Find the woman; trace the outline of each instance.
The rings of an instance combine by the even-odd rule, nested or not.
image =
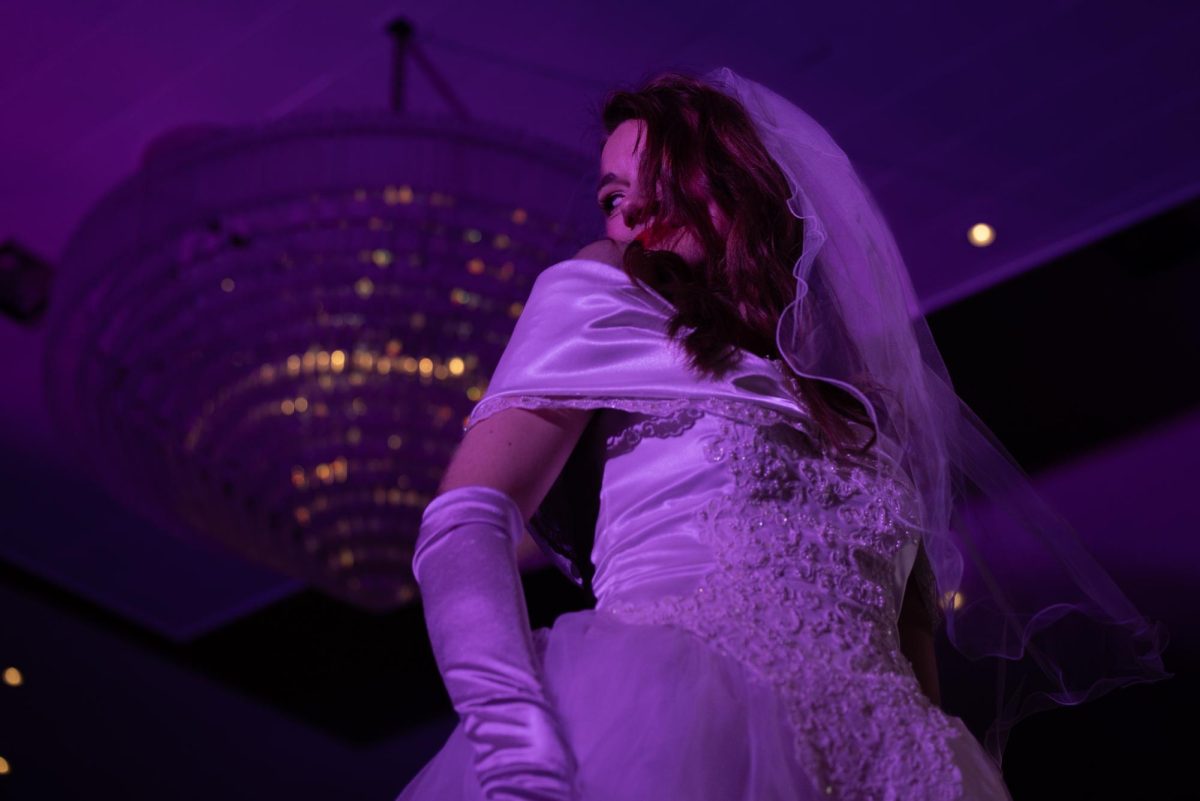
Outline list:
[[[605,105],[598,197],[608,237],[542,273],[422,525],[414,560],[434,652],[461,724],[399,798],[414,799],[1006,799],[999,761],[1007,726],[1046,703],[1075,703],[1119,684],[1162,678],[1161,639],[1037,500],[1015,464],[953,393],[889,230],[846,158],[818,124],[766,88],[721,69],[702,80],[666,73],[635,92],[613,92]],[[1030,661],[1053,682],[1006,689],[985,750],[958,718],[941,711],[932,641],[938,624],[964,655]],[[596,596],[596,609],[561,615],[551,628],[530,632],[514,550],[526,525],[557,565]],[[1045,550],[1021,553],[1021,566],[1058,566],[1077,581],[1025,597],[1007,548],[1031,531]],[[1021,526],[1003,530],[970,518],[956,501],[964,487],[1013,511]],[[1104,630],[1105,654],[1056,652],[1052,635],[1072,634],[1075,617]]]

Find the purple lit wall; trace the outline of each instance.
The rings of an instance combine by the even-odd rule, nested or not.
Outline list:
[[[0,239],[14,240],[55,266],[76,226],[101,196],[137,169],[147,144],[165,130],[192,124],[240,125],[321,110],[386,107],[391,48],[383,25],[399,13],[413,20],[417,41],[479,125],[524,130],[578,153],[594,153],[600,137],[595,109],[604,90],[662,69],[730,66],[798,101],[826,126],[856,163],[890,220],[955,382],[1142,611],[1168,623],[1173,685],[1123,693],[1082,718],[1063,714],[1013,737],[1010,777],[1017,799],[1080,793],[1079,772],[1110,788],[1140,768],[1147,794],[1169,779],[1185,743],[1160,732],[1171,711],[1196,702],[1200,512],[1193,500],[1200,463],[1200,401],[1191,374],[1200,362],[1200,327],[1191,308],[1197,291],[1200,182],[1200,6],[1181,3],[826,3],[460,3],[286,0],[158,3],[13,0],[0,6]],[[374,618],[236,556],[169,538],[107,497],[77,463],[45,410],[42,329],[0,316],[0,666],[21,668],[22,687],[0,686],[0,752],[13,771],[0,777],[0,798],[390,799],[441,743],[453,723],[416,609]],[[580,602],[562,578],[545,572],[526,577],[535,626]],[[447,112],[441,93],[414,70],[407,102],[424,113]],[[977,221],[995,226],[996,244],[977,249],[965,235]],[[1049,765],[1041,745],[1068,742],[1060,763]]]

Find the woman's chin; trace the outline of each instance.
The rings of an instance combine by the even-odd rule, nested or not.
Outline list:
[[[700,264],[704,261],[704,253],[698,242],[697,244],[690,236],[681,241],[677,242],[664,249],[676,254],[686,263],[690,266],[696,266]]]
[[[698,241],[691,234],[684,233],[662,242],[655,242],[651,246],[647,246],[641,234],[634,238],[633,242],[647,250],[666,251],[677,255],[690,266],[700,265],[704,260],[704,253]]]

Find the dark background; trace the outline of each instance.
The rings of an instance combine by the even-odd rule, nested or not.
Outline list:
[[[1015,799],[1193,798],[1191,715],[1197,706],[1200,425],[1197,403],[1200,195],[1199,7],[1183,3],[839,4],[549,3],[223,2],[16,2],[0,8],[0,241],[14,240],[53,264],[82,215],[106,190],[135,169],[142,149],[159,131],[195,121],[245,124],[297,111],[384,106],[390,60],[383,24],[398,13],[413,19],[426,51],[480,122],[521,128],[586,154],[595,150],[594,104],[604,90],[661,68],[730,66],[803,104],[851,155],[893,226],[956,387],[1035,479],[1141,611],[1168,624],[1167,682],[1123,689],[1086,706],[1041,713],[1014,730],[1004,769]],[[0,667],[19,666],[25,684],[0,687],[1,798],[21,799],[391,799],[440,746],[455,722],[430,654],[419,606],[381,615],[364,612],[234,556],[170,540],[108,498],[68,457],[43,408],[40,333],[0,318]],[[526,575],[531,618],[538,627],[585,603],[564,577],[543,569]],[[966,229],[980,220],[997,227],[997,242],[983,250],[966,244]],[[414,82],[413,107],[438,112],[441,101],[429,82]],[[972,680],[941,643],[943,686]]]

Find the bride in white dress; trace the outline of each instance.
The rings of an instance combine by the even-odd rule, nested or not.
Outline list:
[[[607,104],[598,196],[609,237],[539,275],[486,393],[470,414],[463,442],[424,516],[414,562],[435,656],[461,723],[397,800],[538,799],[766,801],[770,799],[1008,799],[998,763],[959,719],[941,710],[933,636],[956,611],[944,598],[947,555],[930,531],[929,510],[897,434],[898,408],[840,389],[830,361],[800,377],[801,350],[779,322],[799,294],[792,268],[820,229],[787,201],[795,187],[759,137],[770,109],[746,110],[697,80],[669,74],[636,93],[619,93]],[[515,545],[527,528],[557,566],[596,597],[595,608],[561,615],[550,628],[530,631],[515,560]],[[858,389],[887,387],[866,353],[860,363]],[[808,273],[807,292],[836,294],[836,279]],[[844,245],[825,219],[830,265]],[[656,129],[655,103],[679,124]],[[841,307],[845,338],[856,334],[851,314]],[[670,154],[655,170],[645,153]],[[742,78],[723,71],[726,90]]]

